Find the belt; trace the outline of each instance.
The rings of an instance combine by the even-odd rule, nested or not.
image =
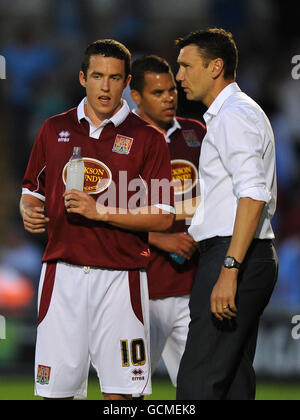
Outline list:
[[[214,245],[219,242],[227,242],[231,240],[232,236],[214,236],[216,237],[209,238],[198,242],[197,245],[198,250],[201,254],[205,252]],[[273,243],[272,239],[262,239],[254,238],[251,243],[249,249],[254,246],[258,243]]]
[[[231,238],[231,236],[217,236],[210,238],[200,241],[197,243],[197,247],[200,253],[204,253],[205,252],[214,245],[218,242],[226,242],[230,240]]]

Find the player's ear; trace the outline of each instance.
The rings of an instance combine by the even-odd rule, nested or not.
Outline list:
[[[79,79],[80,83],[83,87],[86,87],[86,79],[85,75],[83,71],[80,71],[79,75]]]
[[[142,100],[141,94],[136,90],[132,89],[130,93],[131,95],[131,97],[138,107],[140,107]]]
[[[124,84],[124,89],[126,89],[128,87],[131,80],[131,75],[128,75],[128,76]]]
[[[217,59],[212,60],[210,64],[211,66],[211,72],[212,76],[214,79],[218,78],[221,74],[224,68],[224,63],[223,59],[219,58],[215,58]]]

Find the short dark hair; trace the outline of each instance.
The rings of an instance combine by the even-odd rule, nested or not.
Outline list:
[[[227,79],[236,78],[236,74],[238,62],[238,51],[234,40],[231,33],[221,28],[207,28],[209,29],[192,32],[185,37],[177,39],[175,43],[178,48],[181,49],[188,45],[195,44],[199,49],[204,58],[210,59],[221,58],[224,63],[224,78]]]
[[[86,79],[87,73],[90,63],[90,57],[93,55],[102,55],[106,57],[111,57],[119,59],[124,61],[125,69],[125,81],[131,72],[131,54],[129,50],[121,43],[115,40],[109,39],[101,39],[89,44],[85,51],[82,61],[81,65],[81,69],[83,72]]]
[[[167,61],[161,57],[154,55],[149,55],[136,59],[132,64],[132,68],[130,86],[131,89],[136,90],[141,94],[143,90],[145,85],[145,75],[147,72],[160,73],[171,73],[171,69]]]

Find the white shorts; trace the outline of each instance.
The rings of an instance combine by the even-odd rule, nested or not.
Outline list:
[[[176,387],[177,376],[180,362],[185,348],[186,341],[190,319],[189,302],[190,295],[174,297],[159,299],[151,299],[149,304],[150,312],[150,344],[151,366],[152,373],[154,373],[160,359],[162,357],[168,371],[172,383]]]
[[[35,395],[51,398],[64,398],[68,397],[85,398],[87,393],[87,380],[91,361],[97,372],[102,392],[117,394],[151,394],[151,384],[149,360],[149,346],[148,291],[146,273],[142,271],[119,271],[77,266],[60,262],[43,264],[39,288],[39,316],[37,334],[35,366]]]

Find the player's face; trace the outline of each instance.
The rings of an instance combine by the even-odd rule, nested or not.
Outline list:
[[[166,130],[172,123],[176,114],[177,102],[177,90],[173,75],[170,73],[161,73],[147,72],[145,75],[145,85],[141,94],[136,91],[133,94],[133,98],[136,102],[139,108],[140,117],[144,117],[155,125],[164,130]]]
[[[88,115],[95,124],[99,124],[105,119],[111,118],[121,107],[121,100],[123,91],[130,81],[130,75],[125,81],[125,65],[124,61],[113,57],[107,57],[100,55],[94,55],[90,57],[90,62],[86,78],[84,76],[83,72],[80,72],[80,83],[86,88],[87,100],[87,104],[86,111]]]
[[[181,83],[181,86],[186,94],[187,100],[200,100],[207,106],[210,102],[211,93],[213,86],[213,80],[211,76],[210,66],[201,55],[197,46],[192,44],[181,49],[178,58],[179,70],[176,76],[176,80]]]

